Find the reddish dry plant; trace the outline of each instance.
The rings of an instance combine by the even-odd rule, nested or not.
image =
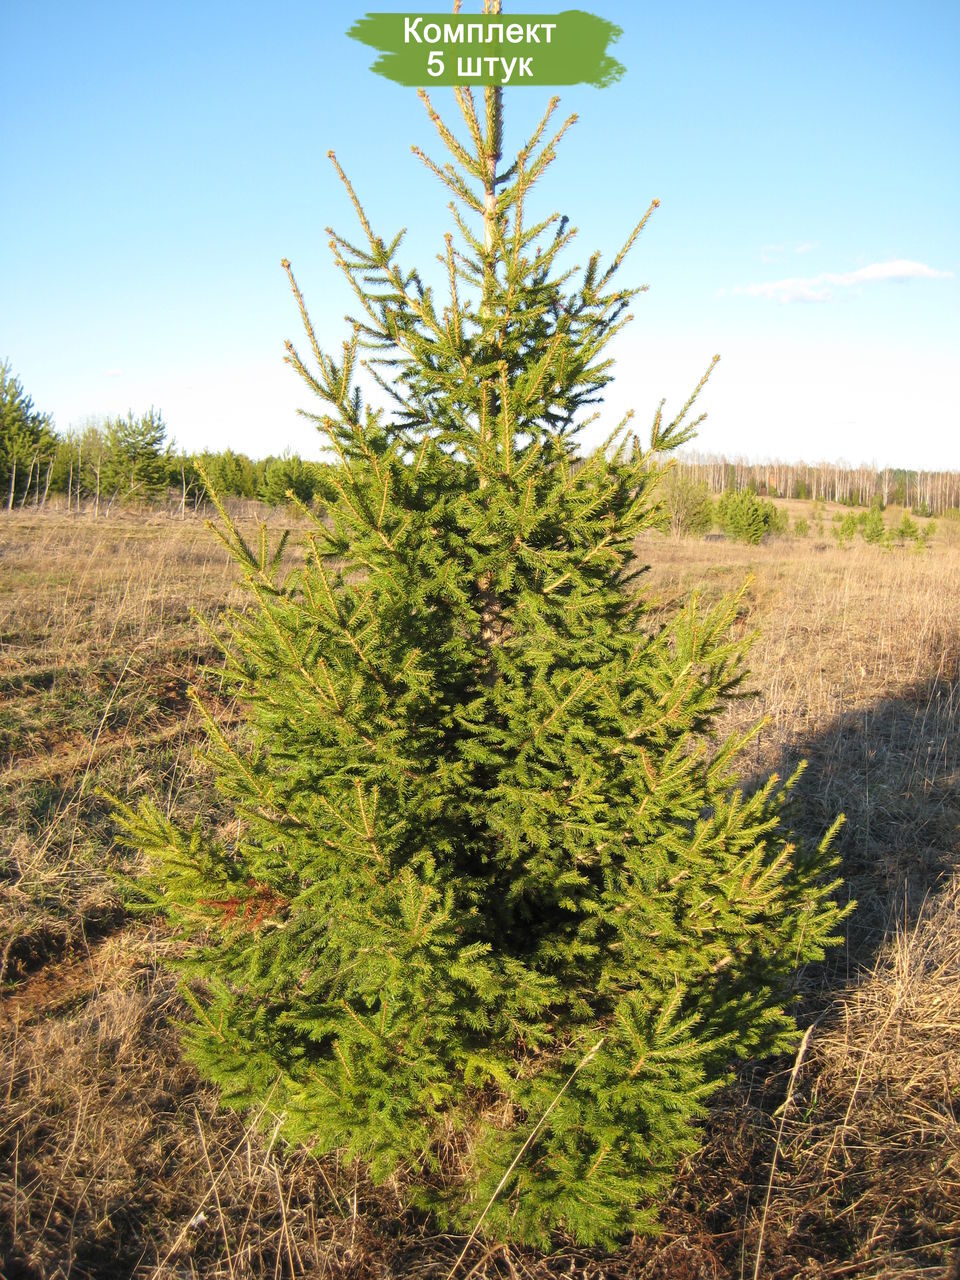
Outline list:
[[[255,932],[266,920],[280,917],[289,905],[289,900],[266,884],[259,884],[251,877],[245,885],[254,892],[246,896],[234,896],[222,899],[198,898],[198,905],[212,909],[219,915],[221,924],[225,926],[232,924],[247,932]]]

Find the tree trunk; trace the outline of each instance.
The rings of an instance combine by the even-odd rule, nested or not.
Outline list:
[[[489,300],[495,283],[494,274],[497,166],[501,156],[502,128],[502,92],[499,87],[487,86],[484,91],[486,122],[486,172],[484,176],[484,246],[485,252],[481,316],[488,314]],[[500,641],[503,635],[502,604],[493,586],[492,571],[487,571],[479,579],[480,633],[481,643],[487,655],[486,671],[483,678],[485,686],[490,687],[496,682],[496,669],[492,659],[492,650]],[[484,0],[483,14],[500,14],[500,0]],[[489,480],[483,473],[484,451],[481,447],[481,473],[479,477],[479,487],[482,492]]]
[[[35,461],[38,467],[39,465],[39,460],[37,456],[31,461],[31,465],[28,474],[28,478],[23,496],[20,503],[20,509],[23,510],[28,496],[33,474],[33,468]]]

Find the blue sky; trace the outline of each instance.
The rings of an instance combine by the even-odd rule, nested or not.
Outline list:
[[[754,457],[960,468],[960,6],[953,0],[823,2],[648,5],[601,0],[587,7],[624,28],[613,52],[628,69],[622,81],[602,91],[583,85],[562,91],[561,109],[580,118],[540,188],[538,210],[566,212],[580,229],[581,261],[593,247],[612,253],[654,196],[662,203],[630,261],[626,279],[651,286],[637,304],[635,323],[617,340],[618,378],[609,394],[604,427],[632,405],[643,427],[661,398],[680,405],[716,351],[723,357],[704,395],[700,449]],[[61,430],[96,416],[159,407],[177,443],[189,449],[234,447],[259,456],[288,447],[317,457],[318,438],[296,412],[310,397],[282,359],[284,338],[299,339],[298,318],[279,260],[290,257],[319,332],[338,348],[350,300],[328,256],[326,226],[353,234],[353,213],[325,154],[333,147],[381,234],[409,227],[405,262],[429,263],[449,225],[445,193],[409,152],[412,142],[439,151],[416,94],[369,72],[374,52],[344,34],[368,8],[411,10],[399,3],[267,6],[218,0],[151,6],[77,0],[2,0],[5,53],[0,102],[6,193],[0,205],[0,349],[40,408],[52,412]],[[540,114],[551,90],[525,87],[506,92],[507,146],[516,146]],[[504,0],[504,10],[551,14],[562,5]],[[438,107],[453,106],[450,91],[436,91]]]

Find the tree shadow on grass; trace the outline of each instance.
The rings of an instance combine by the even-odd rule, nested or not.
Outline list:
[[[933,661],[930,676],[831,720],[823,729],[757,760],[755,783],[774,770],[787,777],[803,758],[808,767],[794,788],[790,817],[801,838],[816,841],[841,811],[848,817],[835,846],[841,857],[842,897],[859,905],[846,921],[846,946],[801,975],[800,1025],[812,1029],[802,1058],[747,1064],[711,1108],[702,1149],[682,1174],[664,1213],[666,1243],[690,1242],[701,1275],[757,1274],[775,1280],[802,1275],[822,1277],[945,1275],[960,1235],[960,1187],[955,1172],[960,1146],[957,1099],[960,1024],[960,662]],[[647,1245],[643,1255],[656,1272],[661,1256]]]
[[[846,819],[836,841],[844,884],[841,895],[858,903],[847,922],[845,955],[831,967],[834,983],[852,979],[858,970],[871,968],[884,941],[896,926],[910,927],[960,863],[960,666],[948,671],[941,665],[933,674],[892,695],[839,716],[812,737],[798,739],[782,750],[773,767],[787,777],[802,759],[808,763],[795,788],[790,814],[799,833],[813,841],[843,812]]]

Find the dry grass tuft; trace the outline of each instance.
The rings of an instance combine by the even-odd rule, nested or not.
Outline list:
[[[858,1243],[851,1259],[862,1275],[912,1275],[945,1263],[948,1244],[960,1245],[960,1125],[956,1111],[960,1096],[960,876],[955,875],[944,890],[924,902],[913,923],[901,924],[870,975],[845,994],[824,1033],[815,1038],[803,1085],[801,1118],[792,1123],[786,1152],[795,1169],[785,1200],[809,1196],[806,1208],[847,1231]]]
[[[308,1156],[279,1150],[275,1118],[263,1111],[248,1128],[234,1115],[217,1111],[215,1095],[180,1057],[172,1019],[183,1013],[168,979],[157,976],[157,938],[126,931],[104,947],[71,993],[83,1004],[68,1016],[8,1024],[0,1064],[5,1093],[4,1125],[0,1137],[0,1215],[7,1276],[60,1277],[223,1275],[232,1278],[299,1274],[385,1276],[391,1273],[376,1263],[386,1244],[381,1238],[370,1248],[371,1231],[356,1201],[336,1202],[328,1188],[330,1177]]]

